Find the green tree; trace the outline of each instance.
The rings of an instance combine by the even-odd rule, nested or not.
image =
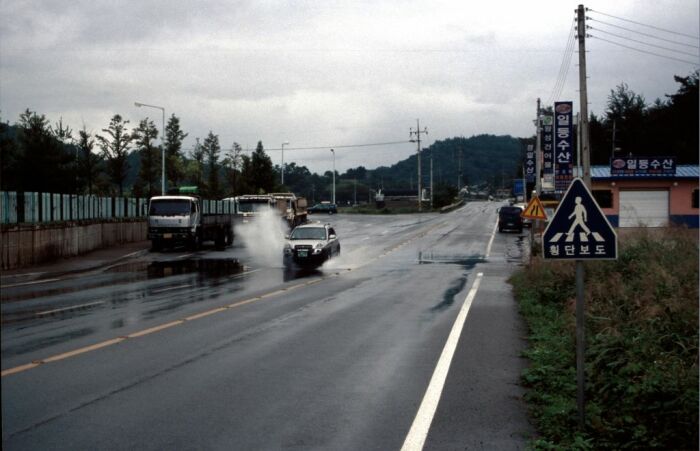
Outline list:
[[[204,185],[204,164],[205,152],[199,138],[195,138],[195,145],[192,151],[192,159],[187,166],[187,171],[188,179],[196,186],[200,188],[200,190],[204,191],[206,187]]]
[[[141,120],[138,127],[134,130],[132,135],[136,143],[136,149],[139,153],[140,157],[140,167],[135,190],[137,196],[145,194],[150,198],[159,192],[158,187],[162,170],[161,167],[161,153],[158,148],[154,146],[153,141],[158,137],[158,131],[153,121],[146,118]]]
[[[118,186],[118,192],[119,196],[123,196],[124,188],[124,183],[129,167],[127,160],[131,142],[133,138],[127,128],[128,120],[123,120],[119,114],[115,114],[110,121],[108,128],[102,130],[108,136],[106,137],[97,134],[96,138],[100,144],[107,167],[107,173],[112,183]]]
[[[435,209],[452,204],[457,196],[458,192],[455,185],[450,184],[440,183],[435,186],[435,192],[433,196],[433,205]]]
[[[311,174],[308,168],[304,166],[298,166],[293,162],[285,165],[285,185],[286,189],[297,194],[297,195],[309,198],[312,194],[311,189],[311,182],[310,180]]]
[[[674,149],[679,159],[679,163],[698,163],[699,136],[698,129],[700,122],[700,113],[698,108],[700,71],[696,71],[686,77],[674,76],[674,80],[681,85],[676,94],[666,96],[669,98],[668,107],[669,111],[668,128],[658,131],[661,133],[665,132],[667,137],[670,133],[671,140],[670,147]]]
[[[640,144],[644,142],[644,129],[647,107],[643,96],[632,91],[627,84],[622,83],[611,91],[608,97],[608,101],[606,113],[606,119],[609,124],[615,123],[615,140],[616,147],[620,147],[623,152],[634,152],[640,148]]]
[[[58,192],[71,193],[75,188],[75,183],[72,168],[73,157],[65,152],[64,144],[56,139],[48,122],[44,115],[40,116],[28,109],[20,115],[17,134],[19,148],[18,173],[18,183],[17,190],[48,192]]]
[[[275,180],[273,166],[271,158],[265,153],[262,142],[259,141],[256,148],[251,157],[250,172],[247,176],[250,181],[251,188],[257,193],[266,193],[273,192],[275,185]]]
[[[216,198],[220,197],[219,174],[219,166],[218,161],[221,148],[219,142],[218,135],[213,134],[211,130],[202,145],[207,163],[207,180],[208,180],[206,193],[209,198]]]
[[[72,129],[68,126],[63,124],[61,117],[51,130],[55,138],[62,143],[67,144],[72,143]]]
[[[591,162],[595,164],[608,164],[613,151],[613,146],[620,149],[618,155],[675,155],[679,164],[698,164],[698,72],[696,71],[686,77],[674,76],[675,81],[681,85],[676,94],[666,96],[667,100],[656,99],[651,105],[646,105],[643,97],[635,93],[624,83],[611,90],[605,115],[601,119],[591,114],[590,127],[591,149]],[[615,137],[613,144],[613,133]]]
[[[252,177],[253,170],[252,169],[252,161],[251,156],[245,155],[241,155],[241,171],[240,176],[238,180],[239,186],[238,194],[251,194],[256,192],[252,185],[253,182]]]
[[[185,175],[185,158],[182,152],[182,143],[184,139],[188,134],[183,132],[180,127],[180,119],[173,114],[168,120],[165,131],[166,178],[166,182],[169,187],[179,186]]]
[[[227,195],[234,196],[241,191],[239,189],[240,171],[242,163],[242,147],[236,142],[234,142],[231,148],[227,152],[223,161],[225,171],[227,186],[224,191],[229,194]]]
[[[7,123],[0,121],[0,189],[10,191],[15,190],[19,185],[19,174],[21,158],[20,150],[12,133],[15,129]]]
[[[77,144],[78,152],[78,173],[79,185],[91,196],[94,192],[95,184],[97,184],[101,169],[101,160],[99,156],[93,152],[95,140],[84,126],[79,132],[79,136]]]

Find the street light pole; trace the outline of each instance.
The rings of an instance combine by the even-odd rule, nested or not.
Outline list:
[[[160,109],[162,113],[162,128],[161,139],[162,161],[162,174],[161,181],[162,195],[165,195],[165,145],[164,141],[165,135],[164,125],[165,121],[165,111],[164,107],[163,107],[136,102],[133,104],[137,107],[147,107],[151,108]]]
[[[336,205],[335,186],[335,154],[334,149],[330,149],[333,155],[333,169],[332,178],[333,182],[332,193],[332,203]]]
[[[290,143],[286,141],[281,144],[281,169],[280,167],[281,175],[281,185],[284,185],[284,146],[289,144]]]

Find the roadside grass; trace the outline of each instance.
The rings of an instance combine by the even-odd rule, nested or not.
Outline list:
[[[522,373],[522,383],[528,389],[525,398],[539,435],[530,442],[531,448],[547,450],[698,449],[698,232],[690,233],[684,229],[670,228],[660,233],[640,230],[621,237],[618,261],[593,261],[585,263],[586,355],[586,431],[577,431],[575,360],[575,265],[571,262],[544,262],[538,257],[510,279],[529,330],[529,346],[525,354],[531,365]]]

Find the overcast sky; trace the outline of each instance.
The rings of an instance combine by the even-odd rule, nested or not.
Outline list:
[[[53,123],[61,118],[76,131],[84,127],[99,134],[116,112],[130,121],[130,127],[148,115],[161,129],[161,111],[134,107],[134,101],[160,106],[181,119],[188,149],[211,130],[218,135],[223,149],[229,149],[234,141],[251,150],[261,140],[275,164],[281,164],[281,143],[285,142],[284,161],[306,166],[316,173],[331,170],[331,147],[336,147],[336,168],[341,172],[360,165],[370,168],[393,164],[416,151],[415,144],[344,148],[338,146],[408,141],[410,127],[428,127],[424,148],[436,140],[484,133],[532,136],[537,97],[546,102],[553,92],[578,1],[555,0],[419,1],[407,0],[333,1],[192,1],[174,0],[126,2],[95,0],[64,2],[54,1],[0,0],[0,121],[14,123],[26,108],[44,115]],[[697,64],[699,40],[621,21],[606,14],[698,37],[698,0],[589,1],[592,35]],[[587,39],[589,111],[603,114],[610,90],[623,81],[649,101],[677,91],[673,75],[689,75],[697,65],[629,50],[595,38]],[[578,53],[574,54],[560,100],[573,100],[578,110]],[[667,42],[615,28],[602,22],[661,37]],[[630,38],[667,48],[651,47],[625,39]],[[300,150],[311,147],[325,147],[321,150]]]

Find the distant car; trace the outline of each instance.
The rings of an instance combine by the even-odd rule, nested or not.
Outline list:
[[[336,204],[328,203],[319,203],[307,209],[308,213],[318,213],[337,214],[337,208]]]
[[[336,232],[330,224],[324,224],[316,222],[300,225],[293,229],[291,233],[288,237],[283,252],[283,260],[285,267],[290,267],[294,265],[305,267],[317,267],[321,265],[329,259],[340,254],[340,244]]]
[[[523,222],[521,217],[522,209],[516,206],[502,206],[498,212],[498,229],[500,233],[506,230],[513,230],[521,233],[523,229]]]

